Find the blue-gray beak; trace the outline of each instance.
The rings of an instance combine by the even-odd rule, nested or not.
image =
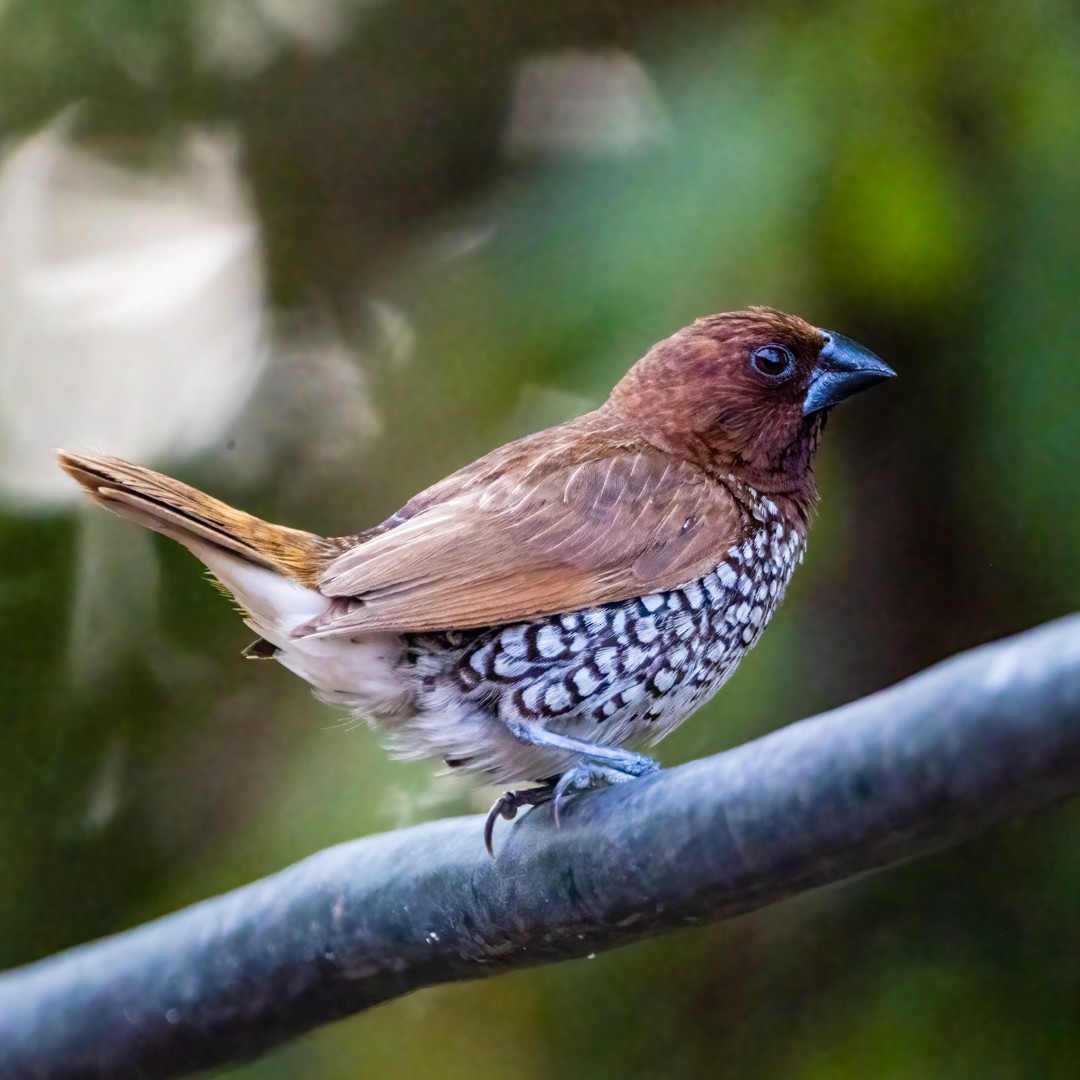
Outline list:
[[[857,393],[886,379],[896,377],[896,372],[876,355],[854,341],[840,334],[825,330],[820,330],[827,341],[820,352],[803,405],[803,414],[807,415],[828,408]]]

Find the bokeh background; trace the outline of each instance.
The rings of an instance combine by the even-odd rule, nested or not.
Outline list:
[[[837,413],[819,459],[822,511],[784,610],[722,695],[660,748],[667,765],[711,752],[891,683],[954,652],[1070,611],[1080,601],[1080,10],[1066,0],[771,3],[626,0],[424,3],[419,0],[3,0],[0,24],[0,967],[23,963],[239,885],[341,839],[486,807],[488,799],[421,764],[397,764],[281,668],[241,660],[248,633],[184,551],[85,507],[51,462],[52,445],[87,446],[153,463],[271,519],[336,534],[377,523],[416,490],[500,442],[590,408],[649,345],[702,313],[766,302],[864,341],[902,375]],[[694,929],[589,960],[418,994],[322,1031],[229,1076],[260,1080],[425,1076],[533,1080],[620,1077],[1073,1077],[1080,1054],[1080,810],[1066,806],[938,856],[712,928]]]

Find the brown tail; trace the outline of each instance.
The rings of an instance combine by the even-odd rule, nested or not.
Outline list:
[[[192,549],[198,557],[198,547],[208,543],[305,585],[312,585],[326,562],[337,550],[332,541],[311,533],[271,524],[230,506],[172,478],[118,458],[57,451],[59,463],[99,504],[123,517],[160,532]]]

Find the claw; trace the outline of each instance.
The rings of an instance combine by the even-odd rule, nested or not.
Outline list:
[[[556,828],[561,828],[561,807],[566,796],[581,789],[581,766],[577,766],[563,774],[556,785],[553,796],[553,821]]]
[[[494,803],[485,821],[484,834],[485,845],[489,854],[494,858],[493,843],[494,826],[500,817],[510,821],[515,818],[519,809],[525,806],[534,806],[549,802],[553,802],[553,819],[556,827],[560,827],[562,803],[567,796],[597,786],[615,784],[650,775],[659,769],[659,764],[645,756],[624,751],[615,751],[607,759],[584,757],[559,777],[544,782],[542,786],[516,791],[507,791]]]
[[[494,858],[493,843],[494,828],[498,819],[513,820],[521,807],[540,805],[553,799],[554,788],[550,785],[515,791],[507,791],[492,805],[485,822],[484,831],[485,846],[490,856]]]

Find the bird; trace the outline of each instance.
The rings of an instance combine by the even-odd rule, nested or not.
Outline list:
[[[441,759],[447,769],[507,787],[486,818],[483,841],[491,854],[496,821],[513,819],[522,808],[552,803],[556,827],[566,799],[585,790],[649,776],[660,766],[636,747],[655,744],[715,694],[758,640],[802,557],[818,496],[812,464],[826,420],[835,404],[896,374],[882,359],[853,340],[772,308],[754,307],[702,317],[646,351],[596,410],[501,446],[416,495],[382,523],[350,536],[327,537],[261,520],[166,475],[116,457],[58,450],[59,464],[103,507],[185,545],[237,604],[257,639],[243,655],[275,660],[311,684],[321,699],[371,723],[397,757]]]

